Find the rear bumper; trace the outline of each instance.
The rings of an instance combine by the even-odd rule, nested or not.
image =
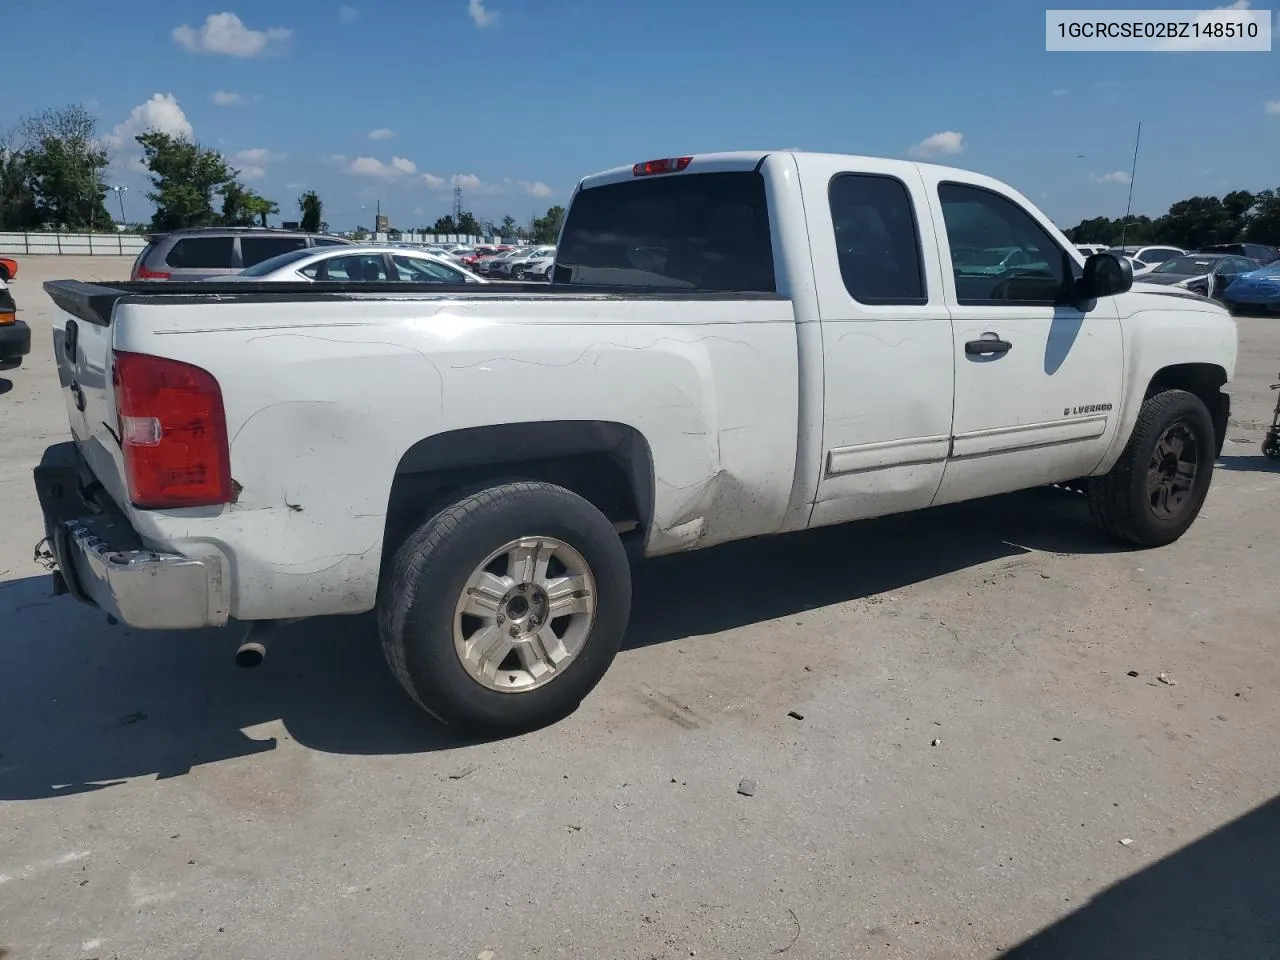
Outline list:
[[[227,608],[221,568],[217,563],[146,548],[126,517],[102,502],[88,503],[84,497],[86,471],[75,443],[64,443],[48,448],[33,474],[43,513],[47,539],[56,565],[55,592],[66,592],[137,629],[190,629],[225,625]]]
[[[30,329],[26,323],[19,321],[14,324],[0,326],[0,364],[11,365],[17,365],[30,351]]]

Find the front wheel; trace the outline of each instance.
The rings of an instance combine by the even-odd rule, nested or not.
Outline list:
[[[462,498],[428,520],[398,550],[382,588],[378,606],[380,635],[387,660],[400,683],[419,704],[448,725],[484,732],[512,732],[549,724],[571,713],[602,678],[620,646],[629,616],[631,592],[630,570],[621,541],[609,520],[594,505],[563,488],[536,481],[496,485]]]
[[[1115,466],[1104,476],[1089,478],[1089,512],[1100,529],[1114,539],[1144,547],[1163,546],[1180,538],[1197,518],[1209,488],[1214,466],[1216,438],[1211,415],[1201,399],[1183,390],[1168,390],[1145,399],[1131,437]]]

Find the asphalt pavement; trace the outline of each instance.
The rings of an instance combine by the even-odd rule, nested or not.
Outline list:
[[[33,356],[0,384],[0,958],[478,958],[1018,958],[1022,960],[1242,960],[1280,957],[1280,469],[1259,455],[1280,362],[1280,318],[1243,318],[1233,421],[1205,511],[1184,540],[1160,551],[1124,551],[1094,536],[1079,496],[1049,489],[642,563],[627,646],[598,690],[566,722],[530,735],[480,744],[460,739],[420,714],[387,674],[369,617],[306,622],[282,630],[257,671],[233,667],[237,632],[145,633],[108,625],[101,614],[51,592],[31,553],[43,530],[29,472],[45,446],[68,436],[50,345],[51,303],[39,287],[43,278],[124,278],[127,258],[26,258],[12,292],[34,333]]]

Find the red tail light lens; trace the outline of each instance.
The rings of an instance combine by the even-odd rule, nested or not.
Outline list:
[[[219,384],[210,373],[193,365],[158,357],[117,351],[114,356],[114,382],[120,441],[122,445],[130,500],[137,507],[152,509],[216,505],[232,501],[227,425]]]
[[[692,161],[693,157],[688,156],[684,157],[653,160],[635,164],[633,170],[633,176],[643,176],[679,172],[684,171]]]
[[[171,279],[171,273],[167,272],[151,270],[144,266],[138,265],[134,279],[137,280],[167,280]]]

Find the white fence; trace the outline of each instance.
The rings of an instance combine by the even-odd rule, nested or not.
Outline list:
[[[26,233],[20,232],[8,233],[0,232],[0,254],[23,255],[117,255],[136,256],[146,245],[146,238],[140,235],[124,233],[110,234],[35,232]]]
[[[39,232],[0,232],[0,255],[118,255],[137,256],[146,245],[146,237],[129,233],[108,234]],[[471,245],[481,242],[483,238],[465,235],[441,235],[410,232],[403,232],[395,242],[432,243],[453,243]],[[390,242],[390,234],[378,233],[365,242]],[[500,243],[502,238],[494,238],[492,242]]]

